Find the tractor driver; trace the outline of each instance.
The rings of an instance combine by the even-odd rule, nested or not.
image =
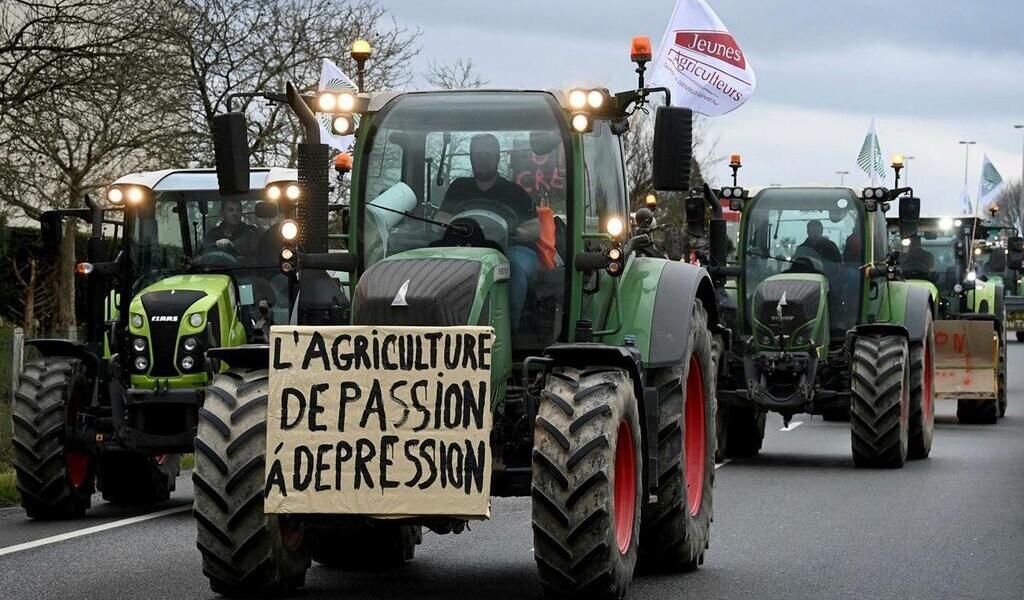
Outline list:
[[[813,250],[820,256],[822,260],[830,262],[834,265],[842,265],[842,256],[836,244],[823,235],[823,226],[821,222],[815,219],[808,222],[806,227],[807,237],[799,246]]]
[[[536,243],[540,236],[540,226],[533,200],[522,187],[501,177],[498,173],[500,144],[493,134],[478,134],[471,139],[470,154],[473,177],[458,178],[451,183],[435,218],[446,223],[471,203],[481,201],[501,204],[510,209],[518,219],[518,223],[509,223],[511,240],[506,254],[510,264],[509,294],[513,330],[517,329],[525,303],[529,281],[539,269],[539,259],[536,249]]]
[[[899,261],[901,266],[905,272],[922,273],[930,273],[934,271],[935,263],[935,259],[933,255],[922,247],[920,236],[914,236],[910,238],[910,244],[906,251],[902,253]]]
[[[221,203],[221,223],[205,232],[203,243],[204,250],[211,250],[215,249],[232,253],[242,259],[252,257],[258,232],[257,228],[242,221],[242,207],[240,199],[224,199]]]

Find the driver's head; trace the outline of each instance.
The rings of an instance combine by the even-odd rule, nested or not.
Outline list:
[[[812,220],[807,223],[806,229],[808,238],[813,240],[821,238],[823,234],[823,226],[819,220]]]
[[[222,201],[221,212],[222,221],[227,225],[232,227],[236,227],[241,224],[242,216],[242,212],[241,201],[236,199],[230,199]]]
[[[472,138],[470,146],[470,155],[473,172],[476,179],[484,182],[492,180],[496,177],[498,167],[500,146],[497,138],[491,134],[479,134]]]

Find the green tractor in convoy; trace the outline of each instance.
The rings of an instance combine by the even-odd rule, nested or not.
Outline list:
[[[625,594],[638,561],[653,569],[691,571],[703,562],[712,515],[715,389],[711,338],[720,336],[713,285],[704,269],[670,260],[652,238],[658,227],[645,208],[631,225],[620,138],[628,116],[657,91],[643,86],[613,96],[603,89],[562,91],[458,91],[344,94],[304,98],[289,82],[286,96],[305,133],[297,149],[301,195],[296,218],[297,238],[281,250],[281,267],[296,289],[291,328],[275,328],[276,341],[357,328],[448,329],[481,325],[493,330],[490,407],[490,497],[525,496],[532,498],[533,549],[543,589],[555,596],[619,598]],[[197,437],[194,510],[204,571],[214,591],[229,594],[283,593],[303,584],[311,559],[328,566],[390,568],[412,558],[424,526],[439,534],[463,532],[468,519],[452,511],[426,514],[427,493],[419,491],[404,513],[383,519],[372,508],[343,514],[338,505],[267,512],[264,501],[272,489],[301,479],[298,471],[277,479],[280,445],[268,446],[275,380],[291,386],[304,367],[277,362],[277,347],[262,344],[212,350],[207,353],[228,366],[208,385]],[[327,146],[320,143],[316,112],[330,112],[334,132],[355,134],[350,202],[341,209],[345,251],[328,249]],[[658,190],[688,189],[692,114],[688,109],[658,108],[653,167]],[[232,143],[218,147],[222,180],[245,182],[243,115],[219,115],[218,125]],[[323,466],[332,494],[348,458],[325,444]],[[348,273],[344,284],[324,271]],[[338,312],[341,298],[351,298],[351,307]],[[649,56],[635,55],[641,71]],[[340,435],[338,449],[354,442]],[[396,447],[394,462],[406,460]]]
[[[898,219],[889,219],[891,241],[903,247],[899,261],[900,272],[907,281],[928,291],[935,307],[935,398],[957,400],[957,416],[961,423],[992,424],[1005,413],[1007,405],[1006,376],[1006,345],[1004,331],[1006,320],[1003,280],[1007,268],[1019,270],[1019,253],[1010,252],[1008,247],[1018,243],[1015,235],[1006,236],[1007,228],[987,224],[978,217],[922,217],[916,235],[901,238]]]
[[[900,279],[898,268],[899,248],[890,248],[884,215],[891,202],[898,199],[904,238],[913,235],[921,205],[910,189],[867,188],[860,195],[846,187],[768,187],[749,197],[744,189],[736,186],[719,189],[711,197],[730,199],[734,209],[741,211],[738,267],[727,267],[725,275],[737,277],[735,319],[725,324],[734,332],[731,346],[722,359],[718,375],[719,443],[723,456],[753,456],[761,450],[767,411],[781,414],[786,425],[796,413],[818,414],[829,420],[850,420],[854,464],[859,467],[901,467],[908,458],[926,458],[932,442],[934,361],[933,302],[927,291]]]
[[[85,280],[85,342],[63,339],[32,339],[25,343],[39,357],[28,360],[22,370],[13,403],[14,463],[22,506],[31,518],[48,519],[83,514],[97,486],[108,502],[134,504],[165,500],[174,488],[180,453],[192,453],[204,386],[221,365],[204,357],[206,350],[264,339],[269,322],[287,322],[287,278],[279,273],[277,256],[281,243],[273,225],[277,219],[257,210],[263,188],[281,194],[296,186],[294,170],[254,169],[251,174],[253,193],[227,199],[219,194],[214,170],[147,171],[119,178],[107,189],[103,206],[87,198],[87,208],[44,212],[42,219],[43,238],[51,250],[60,246],[63,218],[78,218],[92,225],[85,262],[76,265],[76,274]]]

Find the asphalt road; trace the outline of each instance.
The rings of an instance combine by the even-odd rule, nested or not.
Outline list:
[[[940,404],[933,456],[896,471],[855,470],[851,464],[848,425],[797,417],[787,431],[780,431],[781,421],[773,415],[762,455],[752,460],[730,462],[718,468],[712,545],[703,569],[690,575],[636,577],[629,598],[966,598],[1024,598],[1024,368],[1024,346],[1010,343],[1009,415],[996,426],[962,426],[955,423],[953,404]],[[27,520],[19,509],[0,509],[0,598],[212,598],[195,547],[195,526],[188,512],[192,490],[188,477],[182,477],[172,500],[162,505],[131,511],[114,509],[100,501],[84,520],[42,524]],[[493,518],[456,537],[427,534],[415,561],[387,575],[338,572],[314,565],[298,598],[526,598],[539,597],[532,556],[527,499],[498,500],[494,503]],[[27,548],[22,545],[63,534],[75,537]],[[126,519],[156,512],[156,518],[124,524]],[[114,526],[82,535],[83,529]]]

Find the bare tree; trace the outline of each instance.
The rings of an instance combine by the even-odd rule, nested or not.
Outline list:
[[[1007,183],[996,199],[996,204],[999,208],[998,221],[1005,224],[1011,225],[1016,227],[1018,231],[1024,231],[1024,198],[1021,193],[1021,181]]]
[[[653,130],[654,114],[638,111],[629,118],[630,128],[623,136],[623,152],[626,169],[627,187],[630,193],[629,202],[633,209],[642,206],[647,195],[654,192],[653,183]],[[716,159],[707,153],[705,140],[708,139],[706,119],[695,119],[693,138],[694,155],[691,161],[691,188],[700,188],[704,182],[704,168],[709,164],[713,164]],[[662,205],[681,209],[682,203],[677,193],[663,199]],[[676,212],[665,208],[661,213]]]
[[[211,164],[213,153],[210,132],[214,115],[227,111],[232,94],[260,91],[282,91],[289,79],[307,90],[315,88],[323,58],[331,58],[344,68],[352,41],[362,38],[370,40],[375,50],[366,65],[367,88],[380,89],[402,86],[410,80],[408,62],[418,51],[418,31],[399,27],[376,0],[160,0],[158,14],[169,52],[168,75],[188,98],[191,138],[185,144],[196,164]],[[299,133],[285,107],[252,98],[237,98],[230,108],[247,113],[250,129],[250,155],[261,164],[294,164],[294,144]]]
[[[443,89],[473,89],[482,87],[488,84],[488,81],[483,79],[477,70],[471,58],[458,58],[454,63],[431,62],[424,77],[429,84],[436,88]]]

